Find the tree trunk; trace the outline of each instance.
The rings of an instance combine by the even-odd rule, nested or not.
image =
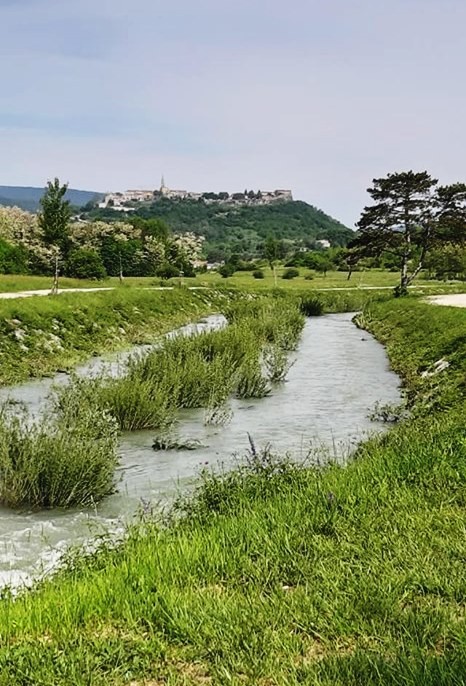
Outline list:
[[[401,273],[400,287],[402,291],[406,291],[408,284],[408,262],[406,256],[405,257],[404,255],[402,264]]]
[[[120,286],[123,282],[123,270],[122,265],[121,252],[119,252],[119,280]]]
[[[58,294],[58,287],[59,283],[58,279],[59,275],[59,261],[58,254],[55,259],[55,267],[53,284],[51,294],[54,295]]]

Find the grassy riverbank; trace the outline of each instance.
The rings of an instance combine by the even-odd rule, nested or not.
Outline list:
[[[31,377],[49,375],[60,369],[68,369],[93,355],[120,350],[134,344],[152,342],[163,333],[207,314],[220,311],[231,298],[225,293],[214,289],[194,291],[179,288],[168,291],[155,291],[124,289],[106,292],[63,294],[59,296],[0,301],[0,385],[17,383]]]
[[[466,671],[465,577],[466,440],[463,421],[466,363],[466,311],[431,306],[406,299],[371,305],[365,323],[386,342],[393,364],[405,377],[417,418],[396,427],[389,434],[365,443],[347,469],[332,467],[322,470],[299,469],[264,455],[251,456],[249,465],[227,476],[203,479],[195,501],[179,505],[183,516],[166,528],[152,523],[135,529],[124,547],[87,559],[75,559],[64,572],[16,600],[4,598],[0,605],[0,685],[188,684],[369,684],[442,685],[463,684]],[[434,375],[434,363],[444,358],[450,366]]]
[[[301,308],[316,310],[315,301],[300,302],[292,299],[258,297],[251,301],[227,302],[224,310],[230,326],[220,330],[161,338],[157,347],[143,355],[132,355],[121,376],[116,377],[104,371],[97,377],[85,378],[75,377],[67,384],[53,390],[39,419],[35,419],[25,408],[19,412],[6,403],[0,410],[0,504],[15,507],[62,507],[93,506],[115,490],[115,470],[118,464],[118,431],[153,429],[154,448],[176,448],[179,444],[174,431],[179,410],[189,408],[205,408],[204,423],[221,425],[230,419],[232,396],[243,399],[261,398],[273,392],[277,385],[284,382],[289,368],[288,353],[296,349],[305,321]]]
[[[63,294],[56,296],[0,301],[0,385],[16,384],[29,378],[51,375],[58,370],[70,370],[78,363],[94,355],[126,349],[135,344],[152,342],[163,333],[213,312],[221,312],[232,302],[253,296],[247,291],[222,287],[190,291],[184,288],[160,291],[134,288],[121,288],[113,291]],[[268,293],[258,292],[255,296],[312,300],[317,297],[326,312],[353,311],[374,300],[391,297],[389,292],[362,291],[311,293],[305,289],[296,289],[290,292],[283,288]]]

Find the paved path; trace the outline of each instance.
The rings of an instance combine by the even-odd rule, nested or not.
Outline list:
[[[455,294],[445,295],[431,296],[428,298],[428,302],[438,305],[447,306],[452,306],[457,307],[466,308],[466,292],[461,294]]]

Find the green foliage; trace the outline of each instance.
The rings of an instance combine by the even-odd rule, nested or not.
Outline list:
[[[236,390],[236,397],[243,399],[262,398],[270,394],[271,390],[267,381],[262,372],[261,363],[260,359],[258,355],[250,355],[245,360],[241,366],[238,374],[238,378]]]
[[[192,234],[172,236],[166,223],[159,219],[144,219],[140,217],[132,217],[130,222],[121,221],[121,216],[112,223],[77,221],[69,224],[71,210],[66,199],[66,186],[61,186],[56,178],[54,183],[50,183],[42,199],[43,211],[38,217],[14,208],[0,208],[0,237],[26,254],[24,260],[29,271],[36,274],[50,274],[55,272],[57,267],[64,268],[68,273],[85,278],[104,278],[104,271],[111,276],[163,276],[176,272],[185,276],[195,276],[193,263],[200,255],[202,240]],[[17,268],[23,270],[23,264],[18,264],[19,252],[13,257],[10,249],[5,269]]]
[[[185,289],[177,289],[170,291],[157,291],[122,288],[114,291],[77,294],[62,294],[58,296],[0,301],[0,352],[2,363],[0,367],[0,385],[16,383],[28,378],[48,375],[59,369],[70,369],[79,361],[86,359],[91,355],[121,349],[137,343],[154,341],[157,337],[168,330],[187,323],[198,317],[218,311],[229,297],[235,297],[214,290],[206,291],[189,291]]]
[[[97,406],[115,416],[121,430],[154,429],[165,438],[175,420],[177,410],[184,408],[206,408],[212,413],[223,407],[233,393],[239,398],[261,398],[271,392],[262,368],[262,352],[269,378],[274,381],[284,380],[287,370],[287,351],[296,347],[304,322],[293,297],[284,301],[265,297],[257,298],[252,307],[246,302],[231,306],[232,322],[228,329],[191,336],[180,336],[164,339],[157,348],[141,357],[137,356],[130,360],[126,375],[121,378],[102,377],[85,381],[78,380],[62,391],[63,397],[81,397],[82,404],[86,404],[87,398],[92,397]]]
[[[227,278],[231,276],[235,273],[235,267],[234,265],[230,263],[226,263],[220,267],[218,271],[220,275],[224,278]]]
[[[55,178],[53,182],[48,182],[46,190],[40,201],[41,207],[41,211],[39,214],[39,224],[42,230],[44,243],[49,246],[57,246],[64,254],[68,247],[68,231],[71,215],[70,202],[64,198],[68,188],[68,184],[61,185],[58,178]]]
[[[106,271],[109,276],[118,276],[121,270],[125,276],[130,276],[139,275],[141,269],[142,247],[140,241],[134,239],[120,240],[115,236],[109,235],[102,238],[101,245],[99,250],[102,262]]]
[[[289,358],[287,351],[280,345],[274,344],[266,347],[263,356],[263,360],[267,375],[267,378],[273,383],[280,383],[285,381],[288,373],[293,363]]]
[[[395,256],[400,266],[400,282],[396,295],[406,295],[408,287],[423,267],[427,255],[438,243],[453,242],[464,243],[466,224],[466,184],[454,184],[450,186],[437,187],[438,181],[425,172],[409,172],[389,174],[383,178],[374,179],[372,188],[367,189],[375,204],[365,208],[358,223],[359,233],[350,246],[354,255],[365,258],[379,256],[384,252],[388,252]]]
[[[466,246],[462,246],[450,244],[447,244],[431,251],[426,257],[425,264],[428,274],[431,278],[433,276],[438,279],[466,279]]]
[[[7,274],[24,274],[28,273],[28,252],[24,247],[17,245],[12,245],[6,241],[0,238],[0,273]]]
[[[81,279],[93,279],[100,280],[106,278],[107,274],[100,255],[95,250],[81,249],[71,251],[66,262],[66,272],[68,276]]]
[[[170,230],[168,225],[163,220],[155,218],[151,219],[145,219],[145,220],[138,216],[132,216],[130,219],[131,224],[136,228],[140,230],[144,238],[148,236],[164,242],[168,240],[170,235]]]
[[[373,302],[365,308],[361,323],[387,345],[393,368],[407,380],[408,388],[407,400],[410,407],[416,404],[418,410],[427,413],[454,407],[466,397],[466,357],[464,353],[466,320],[466,310],[458,308],[446,308],[423,303],[410,297],[406,304],[403,299],[388,304]],[[448,366],[442,371],[438,372],[435,365],[440,360],[447,362]]]
[[[299,270],[293,267],[292,267],[285,269],[285,270],[282,275],[282,278],[286,280],[290,280],[295,278],[299,276]]]
[[[171,278],[175,278],[180,276],[180,272],[179,268],[172,264],[166,264],[162,266],[157,270],[157,275],[162,279],[167,280]]]
[[[263,245],[263,256],[268,262],[271,269],[273,270],[276,262],[285,257],[286,251],[283,241],[280,241],[271,236],[268,236],[265,241]]]
[[[313,316],[318,316],[322,314],[324,309],[324,306],[322,301],[319,297],[311,295],[303,295],[300,299],[299,304],[300,310],[306,317]]]
[[[353,232],[334,219],[312,206],[300,201],[276,203],[271,205],[234,206],[214,204],[208,204],[203,201],[159,199],[151,205],[138,209],[136,215],[145,218],[159,218],[165,221],[175,233],[193,231],[206,237],[205,251],[208,255],[212,250],[212,262],[227,260],[232,254],[237,253],[245,257],[256,257],[263,254],[263,242],[270,236],[278,240],[284,239],[297,245],[303,242],[311,244],[318,238],[326,238],[336,245],[345,245],[353,236]],[[106,210],[96,210],[91,215],[100,218],[118,218],[118,212]]]

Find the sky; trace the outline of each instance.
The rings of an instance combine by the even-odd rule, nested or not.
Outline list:
[[[466,71],[466,1],[455,0],[228,0],[0,0],[2,87],[0,95],[0,184],[42,186],[55,175],[75,188],[100,191],[159,187],[162,173],[169,188],[199,191],[292,189],[295,199],[305,200],[353,227],[368,199],[366,191],[373,178],[397,171],[426,169],[443,183],[466,180],[466,93],[463,77]]]

